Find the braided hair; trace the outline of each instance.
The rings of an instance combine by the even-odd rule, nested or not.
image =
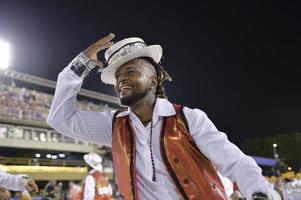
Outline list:
[[[157,74],[157,82],[158,82],[156,90],[156,97],[161,98],[163,98],[167,99],[168,98],[164,87],[163,85],[163,81],[167,80],[172,81],[172,79],[169,74],[165,71],[161,65],[153,60],[152,58],[148,57],[141,57],[144,59],[154,66],[155,69]]]

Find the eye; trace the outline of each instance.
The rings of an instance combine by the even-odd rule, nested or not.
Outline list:
[[[127,75],[129,76],[133,76],[137,73],[136,72],[132,70],[128,70],[130,71],[127,71]]]
[[[115,78],[117,81],[118,79],[120,75],[121,74],[117,74],[116,73]]]

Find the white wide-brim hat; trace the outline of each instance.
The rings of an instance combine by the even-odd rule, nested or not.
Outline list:
[[[93,153],[85,154],[83,158],[84,158],[85,162],[94,169],[101,172],[102,170],[103,172],[102,159],[98,154],[91,152]]]
[[[149,57],[153,59],[156,63],[160,62],[162,55],[162,49],[160,45],[155,45],[147,46],[141,38],[134,37],[125,39],[119,41],[106,50],[105,54],[105,58],[108,66],[102,70],[101,79],[103,83],[115,85],[116,81],[115,77],[115,73],[118,68],[129,61],[141,57]]]

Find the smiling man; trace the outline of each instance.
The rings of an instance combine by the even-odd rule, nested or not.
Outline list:
[[[80,54],[59,74],[55,94],[48,118],[49,125],[59,132],[70,137],[86,140],[101,145],[107,146],[112,148],[115,173],[119,190],[125,200],[134,199],[145,200],[161,199],[172,200],[183,199],[222,200],[227,199],[225,192],[216,170],[233,181],[237,182],[242,193],[249,199],[270,199],[277,200],[281,198],[268,187],[268,183],[261,174],[261,171],[253,159],[245,155],[233,144],[229,141],[224,133],[219,132],[203,111],[173,104],[167,100],[162,84],[164,80],[172,79],[159,63],[162,56],[162,49],[160,45],[147,46],[141,38],[128,38],[113,44],[114,33],[109,35],[93,44]],[[102,67],[103,63],[97,59],[97,52],[106,49],[105,58],[108,65],[101,74],[101,79],[104,83],[114,85],[121,104],[129,109],[123,111],[101,112],[78,111],[76,107],[76,96],[80,89],[84,79],[95,66]]]

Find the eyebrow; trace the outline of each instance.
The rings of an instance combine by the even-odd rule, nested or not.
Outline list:
[[[132,66],[128,66],[124,68],[125,71],[133,69],[136,69]],[[115,73],[115,77],[120,74],[120,70],[117,70]]]

